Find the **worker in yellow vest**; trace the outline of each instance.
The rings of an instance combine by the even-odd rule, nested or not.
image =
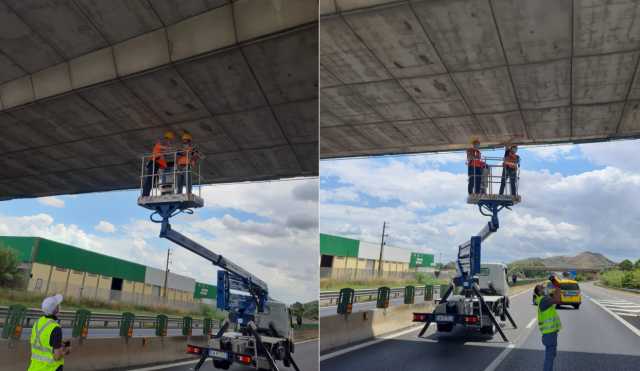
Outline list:
[[[545,347],[544,371],[552,371],[555,358],[557,353],[558,333],[561,328],[561,324],[560,319],[556,311],[556,305],[561,305],[561,295],[560,284],[554,276],[550,276],[550,280],[554,288],[552,294],[545,293],[545,287],[541,284],[537,285],[534,290],[536,298],[538,324],[542,337],[542,342]]]
[[[63,343],[62,336],[62,331],[58,321],[57,315],[60,309],[60,304],[64,298],[59,294],[44,299],[41,308],[44,315],[39,318],[32,328],[30,340],[31,348],[31,357],[28,371],[63,371],[64,361],[64,356],[69,354],[71,350],[69,343]]]

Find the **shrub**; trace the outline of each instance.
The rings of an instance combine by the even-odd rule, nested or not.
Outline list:
[[[608,286],[615,287],[619,287],[617,288],[623,287],[623,282],[625,277],[625,273],[619,270],[609,270],[601,274],[601,279],[604,284]]]
[[[21,280],[21,273],[18,267],[20,263],[19,258],[17,254],[13,249],[5,248],[0,245],[0,287],[15,287]]]

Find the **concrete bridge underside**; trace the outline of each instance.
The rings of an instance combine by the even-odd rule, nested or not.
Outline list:
[[[318,3],[314,0],[112,0],[108,1],[88,0],[0,0],[0,197],[4,199],[135,188],[139,186],[140,157],[166,129],[189,130],[207,157],[202,166],[205,183],[231,182],[317,175],[318,123]]]
[[[495,146],[508,141],[524,144],[600,141],[640,137],[640,75],[637,70],[640,57],[640,0],[421,0],[401,1],[379,0],[322,0],[321,6],[321,156],[325,158],[455,150],[464,148],[472,137],[478,137],[485,146]]]

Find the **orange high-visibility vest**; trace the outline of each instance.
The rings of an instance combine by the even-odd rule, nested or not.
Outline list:
[[[519,156],[513,152],[509,151],[507,155],[504,157],[503,166],[506,167],[513,169],[516,169],[519,161]]]
[[[471,148],[467,149],[467,162],[469,166],[479,168],[485,167],[485,163],[483,162],[481,158],[481,154],[479,150],[475,148]]]
[[[193,166],[195,163],[195,158],[193,150],[193,146],[190,144],[183,146],[180,155],[177,159],[177,161],[178,165],[182,166],[186,166],[189,161]]]
[[[159,141],[155,143],[155,144],[152,151],[152,161],[153,161],[158,164],[159,168],[163,169],[167,168],[167,163],[165,159],[163,154],[166,150],[166,146],[164,145]]]

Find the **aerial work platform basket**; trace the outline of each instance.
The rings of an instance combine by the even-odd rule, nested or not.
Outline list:
[[[468,195],[467,203],[481,206],[486,205],[506,207],[512,206],[521,202],[521,197],[518,193],[519,179],[520,170],[518,166],[515,170],[510,170],[503,165],[503,158],[497,157],[483,157],[482,159],[486,166],[480,170],[477,175],[469,175],[469,181],[475,189],[475,182],[480,182],[480,193],[472,193]]]
[[[137,204],[150,210],[156,211],[160,208],[169,206],[177,210],[187,210],[204,206],[204,201],[201,195],[201,178],[200,167],[202,156],[193,152],[174,151],[161,153],[166,163],[166,167],[162,168],[158,165],[158,161],[154,161],[154,154],[144,154],[141,160],[140,193]]]

